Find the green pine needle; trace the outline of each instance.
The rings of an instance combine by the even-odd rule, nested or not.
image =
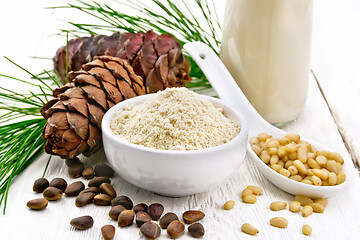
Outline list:
[[[6,110],[4,114],[0,116],[0,205],[3,205],[3,213],[5,213],[9,188],[12,180],[30,165],[43,151],[46,142],[42,137],[42,131],[47,121],[40,115],[40,109],[48,99],[48,97],[52,97],[52,89],[51,85],[57,84],[58,79],[46,71],[37,75],[33,74],[29,71],[7,58],[5,58],[13,64],[28,73],[33,80],[25,80],[1,74],[0,77],[6,79],[23,83],[28,85],[34,89],[39,90],[36,92],[22,93],[2,87],[0,87],[0,110]]]

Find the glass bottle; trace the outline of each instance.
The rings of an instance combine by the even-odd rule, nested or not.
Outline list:
[[[298,117],[302,111],[306,102],[310,69],[311,34],[312,24],[313,0],[227,0],[220,57],[229,70],[239,86],[257,111],[270,123],[281,126],[292,121]]]

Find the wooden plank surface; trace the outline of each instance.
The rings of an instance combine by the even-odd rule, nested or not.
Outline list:
[[[338,0],[330,0],[326,1],[314,1],[315,5],[314,10],[313,44],[312,53],[312,68],[338,127],[346,146],[350,153],[354,162],[356,162],[358,167],[360,162],[360,134],[359,127],[360,109],[359,105],[360,101],[360,73],[359,69],[360,63],[360,1],[352,0],[336,1]]]
[[[208,192],[194,195],[183,198],[169,198],[160,196],[133,186],[117,176],[113,181],[118,194],[127,195],[133,199],[134,203],[144,202],[148,204],[159,202],[165,206],[165,211],[172,211],[180,215],[184,210],[193,209],[202,209],[206,214],[206,218],[202,222],[206,229],[206,239],[255,239],[240,231],[242,223],[249,222],[258,228],[260,232],[256,239],[357,239],[360,234],[360,209],[357,203],[360,196],[360,182],[355,168],[350,176],[351,180],[350,188],[338,195],[329,199],[329,205],[326,209],[324,214],[314,214],[307,218],[302,218],[299,213],[295,214],[285,210],[278,212],[269,211],[269,205],[272,201],[279,200],[290,201],[293,197],[277,188],[266,180],[250,161],[247,157],[241,168],[226,182]],[[32,192],[32,184],[35,179],[41,176],[47,159],[47,155],[43,155],[22,174],[15,181],[9,194],[9,201],[6,216],[0,216],[0,239],[101,239],[100,229],[103,224],[116,224],[107,215],[110,207],[101,207],[90,205],[83,208],[74,207],[74,198],[63,197],[60,201],[49,203],[48,208],[40,212],[35,212],[26,208],[26,201],[40,196]],[[32,2],[8,1],[6,9],[13,10],[21,3],[23,7],[20,15],[29,21],[18,21],[16,17],[9,14],[0,17],[3,29],[11,37],[0,40],[0,53],[9,57],[35,71],[51,67],[42,65],[43,61],[29,59],[24,56],[51,56],[54,51],[63,41],[59,38],[48,38],[49,34],[56,32],[54,25],[58,27],[62,24],[57,22],[59,14],[50,10],[41,10],[49,4],[46,0]],[[344,156],[350,157],[338,129],[339,121],[335,122],[319,89],[315,80],[311,76],[308,102],[303,114],[291,125],[284,130],[299,132],[303,136],[320,142],[339,152]],[[253,205],[248,205],[241,202],[240,194],[243,188],[250,184],[258,185],[264,188],[264,195],[259,197],[257,203]],[[70,183],[76,181],[68,178],[63,160],[54,157],[45,176],[49,179],[56,177],[63,177]],[[69,224],[71,219],[81,215],[93,215],[95,223],[94,227],[87,231],[74,231]],[[330,91],[325,90],[327,74],[321,75],[318,71],[321,61],[315,60],[314,71],[320,83],[330,107],[334,106],[332,102],[337,102]],[[123,229],[117,228],[116,239],[144,239],[134,225]],[[269,224],[269,219],[275,216],[283,216],[289,220],[289,226],[286,230],[273,228]],[[2,59],[0,59],[0,73],[5,73],[17,76],[23,74]],[[301,227],[305,222],[313,227],[312,237],[304,237],[301,232]],[[105,159],[102,151],[97,154],[86,160],[86,164],[92,164]],[[235,200],[236,204],[232,211],[223,211],[222,204],[229,199]],[[325,1],[318,1],[315,11],[316,14],[326,14]],[[341,112],[333,111],[343,119],[356,118],[350,110],[344,116]],[[178,239],[192,239],[187,233]],[[168,239],[164,230],[160,239]],[[8,83],[0,82],[1,86],[8,85]],[[344,85],[351,89],[351,83]],[[38,12],[42,17],[34,17]],[[343,129],[349,129],[345,123]],[[321,72],[326,72],[325,66]],[[350,134],[345,134],[347,140]],[[314,47],[320,45],[319,41]],[[355,140],[360,139],[354,135]]]

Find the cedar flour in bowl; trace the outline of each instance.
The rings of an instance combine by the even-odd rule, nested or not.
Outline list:
[[[111,121],[110,128],[117,136],[128,142],[150,148],[165,150],[198,150],[218,146],[227,142],[234,138],[240,131],[240,126],[224,115],[221,108],[217,108],[208,100],[204,97],[183,87],[181,88],[168,88],[155,94],[140,105],[134,105],[121,109],[116,113]]]
[[[107,111],[102,120],[102,130],[103,144],[106,156],[113,168],[122,178],[139,187],[167,196],[186,196],[208,190],[218,185],[230,177],[234,172],[238,170],[244,159],[246,152],[248,128],[248,124],[244,116],[220,99],[196,94],[184,88],[171,88],[155,94],[149,94],[136,97],[120,102]]]

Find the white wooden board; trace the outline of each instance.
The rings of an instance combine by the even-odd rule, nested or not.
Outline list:
[[[269,208],[270,203],[275,200],[290,201],[293,197],[277,188],[266,180],[247,158],[241,168],[226,182],[208,192],[182,198],[170,198],[159,196],[131,185],[117,176],[113,181],[118,194],[128,195],[135,203],[144,202],[148,204],[159,202],[165,206],[165,211],[173,211],[179,215],[186,209],[201,209],[206,213],[206,217],[202,222],[206,229],[205,239],[360,239],[360,209],[357,203],[360,198],[360,180],[354,167],[352,174],[350,188],[337,196],[329,199],[329,205],[323,214],[314,214],[307,218],[302,218],[299,213],[295,214],[288,211],[272,212]],[[26,206],[27,201],[41,196],[32,192],[32,184],[36,178],[41,177],[48,155],[43,155],[15,180],[10,191],[6,216],[0,216],[0,239],[101,239],[100,229],[103,224],[117,224],[107,216],[110,208],[91,205],[80,208],[75,207],[74,198],[64,197],[60,201],[50,203],[44,211],[36,212],[29,210]],[[0,39],[0,53],[37,72],[43,68],[48,69],[52,66],[43,66],[43,60],[26,59],[26,56],[52,56],[56,48],[63,43],[61,38],[55,37],[47,38],[64,24],[58,22],[59,13],[41,9],[50,5],[45,1],[6,1],[6,14],[0,16],[1,28],[7,36]],[[286,128],[286,130],[298,132],[303,136],[320,142],[345,156],[349,155],[326,103],[318,88],[314,78],[310,78],[310,83],[308,103],[303,113],[296,122]],[[249,184],[260,185],[264,190],[264,195],[259,197],[256,204],[250,205],[241,202],[240,193]],[[48,179],[63,177],[70,183],[76,181],[67,176],[65,164],[60,158],[53,158],[46,175]],[[92,215],[95,221],[94,227],[86,231],[76,231],[69,225],[70,219],[82,215]],[[116,239],[144,239],[134,225],[126,228],[116,228]],[[269,226],[269,218],[281,215],[289,220],[288,229],[279,229]],[[0,63],[0,72],[16,76],[27,76],[1,58]],[[258,228],[260,233],[254,237],[246,235],[239,230],[244,222],[249,222]],[[340,104],[333,112],[342,119],[353,118],[357,116],[348,105],[346,114],[338,110],[345,106]],[[325,65],[318,77],[324,90],[330,74],[324,74],[327,70],[335,71],[333,65]],[[305,222],[313,227],[313,234],[306,238],[301,232],[301,227]],[[327,1],[318,1],[315,10],[318,15],[325,14]],[[104,160],[103,152],[99,152],[84,162],[90,164]],[[231,198],[237,203],[232,211],[222,210],[223,203]],[[333,92],[323,91],[330,105],[337,101]],[[320,69],[321,61],[317,60],[314,70]],[[192,239],[186,232],[180,239]],[[223,9],[223,1],[216,1],[220,9]],[[0,81],[0,85],[9,87],[9,83]],[[353,134],[353,140],[359,141],[359,135]],[[164,230],[160,239],[168,239]],[[318,30],[324,22],[316,22]],[[333,47],[327,46],[324,50],[331,51]],[[331,2],[333,7],[342,3]],[[60,5],[63,1],[56,1],[55,5]],[[351,82],[346,85],[352,91]],[[355,4],[356,0],[345,0]],[[339,15],[345,17],[346,10]],[[81,16],[70,16],[80,20]],[[352,93],[349,98],[357,99]],[[320,47],[320,41],[313,47]],[[344,130],[348,125],[343,121]],[[332,85],[332,89],[336,89],[338,85]],[[323,62],[331,63],[330,58]],[[16,8],[17,14],[11,14]],[[60,19],[70,19],[64,16]],[[359,57],[356,53],[353,57]],[[346,138],[351,134],[345,134]]]

